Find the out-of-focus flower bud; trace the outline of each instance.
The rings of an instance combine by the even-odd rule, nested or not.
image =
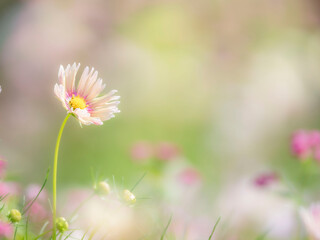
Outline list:
[[[97,184],[96,188],[96,192],[100,195],[108,195],[110,192],[110,186],[107,182],[103,181],[101,181]]]
[[[136,198],[133,193],[126,189],[126,190],[123,191],[123,198],[126,202],[130,204],[134,204],[136,202]]]
[[[62,217],[60,217],[56,219],[56,226],[59,232],[63,233],[64,232],[68,230],[69,225],[66,219]]]
[[[20,211],[16,209],[12,209],[12,211],[11,209],[7,216],[9,220],[13,223],[18,223],[21,219],[22,217]]]

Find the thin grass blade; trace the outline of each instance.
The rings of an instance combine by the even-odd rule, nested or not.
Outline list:
[[[28,204],[27,204],[25,209],[22,213],[23,216],[30,208],[37,199],[44,188],[47,182],[50,170],[50,168],[48,168],[44,182],[41,188],[35,198]]]
[[[208,240],[211,240],[214,233],[216,229],[216,228],[218,225],[220,221],[221,217],[219,217],[215,224],[211,233]]]
[[[169,220],[161,236],[160,240],[163,240],[167,231],[170,224],[172,220],[172,215],[171,215]]]
[[[146,172],[145,172],[136,183],[132,188],[130,191],[133,192],[133,191],[143,179],[146,175],[148,173]]]

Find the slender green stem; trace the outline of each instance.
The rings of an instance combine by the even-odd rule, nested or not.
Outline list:
[[[57,173],[58,157],[59,147],[61,138],[63,131],[63,130],[68,119],[71,115],[70,113],[69,113],[64,120],[60,128],[59,133],[57,139],[55,150],[54,158],[53,175],[53,219],[52,217],[53,230],[52,239],[55,240],[56,240],[56,223],[55,225],[56,219],[56,195],[57,177]]]
[[[14,236],[13,240],[17,239],[16,238],[16,236],[19,225],[16,223],[15,226]]]

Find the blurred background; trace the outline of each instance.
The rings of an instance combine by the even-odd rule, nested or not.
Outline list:
[[[302,128],[313,129],[319,127],[320,85],[320,3],[316,0],[150,0],[107,1],[103,0],[67,0],[62,1],[44,0],[1,0],[0,5],[0,83],[2,90],[0,97],[0,154],[7,159],[13,179],[18,179],[25,184],[42,181],[46,170],[52,163],[54,147],[59,127],[66,113],[54,96],[53,88],[57,80],[58,66],[81,62],[80,73],[87,65],[98,70],[100,76],[107,84],[107,90],[117,89],[121,95],[120,114],[102,126],[80,127],[75,119],[69,121],[65,130],[60,151],[58,185],[61,191],[73,187],[90,187],[92,183],[90,169],[129,188],[146,172],[146,176],[136,189],[136,196],[147,197],[139,207],[154,211],[160,206],[165,209],[163,219],[167,219],[173,214],[172,234],[178,239],[207,239],[217,218],[223,216],[219,232],[220,239],[250,239],[268,230],[270,239],[292,239],[298,235],[300,224],[292,203],[253,186],[252,179],[263,172],[275,171],[290,178],[298,167],[290,152],[289,143],[292,132]],[[301,181],[293,176],[292,181]]]

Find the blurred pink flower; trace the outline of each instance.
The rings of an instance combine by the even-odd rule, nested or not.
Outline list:
[[[208,239],[210,232],[212,229],[212,221],[206,216],[202,215],[184,216],[182,213],[181,215],[175,216],[174,220],[171,224],[169,228],[169,231],[174,235],[176,239],[192,240],[199,239]]]
[[[302,207],[299,212],[301,217],[309,236],[313,239],[316,240],[320,240],[320,203],[315,203],[313,204],[307,208]]]
[[[192,185],[201,181],[201,177],[199,172],[196,169],[192,168],[186,168],[188,169],[184,169],[178,176],[179,181],[186,185]]]
[[[31,200],[35,199],[35,198],[39,192],[41,188],[41,186],[37,184],[32,184],[28,186],[26,190],[26,197],[27,201],[31,201]],[[48,194],[45,189],[43,189],[38,197],[37,201],[43,202],[47,202],[48,198]]]
[[[299,158],[306,158],[310,153],[311,148],[310,141],[310,137],[308,133],[308,132],[301,130],[299,131],[294,133],[292,138],[291,141],[291,149],[293,154]]]
[[[91,190],[87,189],[78,189],[76,188],[69,191],[67,191],[65,196],[64,197],[65,201],[63,211],[66,215],[67,216],[71,214],[79,205],[81,203],[85,201],[91,196],[92,192]]]
[[[309,157],[312,157],[319,161],[320,161],[320,132],[318,131],[311,131],[301,130],[294,133],[292,138],[291,141],[291,149],[293,154],[297,157],[301,159],[305,159]]]
[[[9,223],[4,222],[0,221],[0,239],[6,238],[11,239],[13,234],[13,226]]]
[[[155,153],[157,158],[161,160],[171,160],[180,155],[180,151],[178,147],[178,146],[173,143],[167,142],[161,142],[163,143],[159,143],[156,147]]]
[[[48,212],[43,205],[36,201],[35,201],[28,211],[28,216],[30,217],[31,221],[36,222],[40,222],[48,216]]]
[[[140,161],[144,161],[150,159],[153,155],[153,149],[150,143],[141,141],[134,144],[131,148],[131,156],[133,160]]]
[[[320,145],[320,132],[318,131],[313,131],[309,132],[309,143],[310,147],[319,147]]]
[[[117,107],[120,102],[115,100],[117,100],[121,97],[117,96],[112,96],[118,91],[113,90],[108,93],[98,97],[104,89],[105,85],[100,78],[98,80],[98,72],[92,68],[89,72],[89,67],[85,68],[79,81],[77,87],[75,86],[76,80],[76,75],[81,64],[74,63],[72,66],[68,65],[65,70],[60,64],[59,74],[58,72],[59,81],[54,88],[55,96],[61,101],[63,106],[68,112],[76,116],[80,123],[86,125],[94,124],[97,125],[102,125],[104,121],[114,117],[114,113],[119,113],[120,111]]]
[[[19,185],[13,182],[0,182],[0,196],[3,196],[8,195],[9,197],[16,196],[19,194],[20,190],[19,186],[17,186]]]
[[[320,146],[318,147],[314,150],[314,157],[316,161],[320,162]]]
[[[254,184],[259,187],[266,187],[275,182],[279,179],[277,174],[273,172],[269,173],[265,173],[261,174],[254,179]]]

